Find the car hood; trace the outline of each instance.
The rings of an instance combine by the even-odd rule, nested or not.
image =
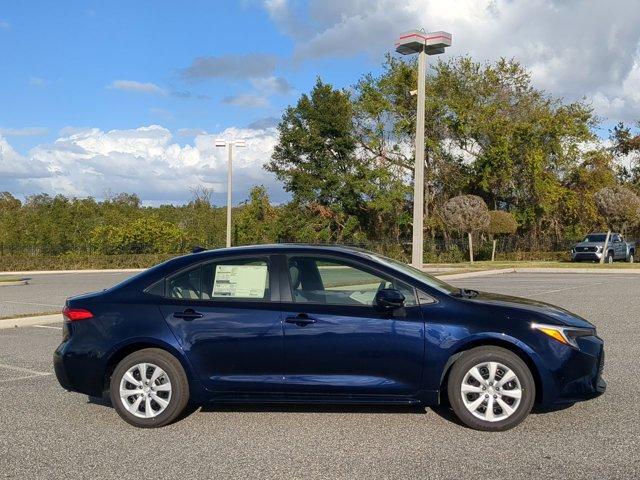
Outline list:
[[[604,242],[580,242],[576,244],[575,247],[594,247],[603,246],[604,244]]]
[[[520,313],[530,313],[529,317],[538,322],[585,328],[596,328],[590,323],[581,317],[562,308],[554,305],[539,301],[530,299],[485,292],[478,292],[478,295],[469,299],[470,301],[493,307],[499,307],[511,310],[507,316],[515,318]]]

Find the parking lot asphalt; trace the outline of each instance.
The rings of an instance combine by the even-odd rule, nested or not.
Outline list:
[[[528,297],[554,303],[578,313],[597,325],[600,336],[605,339],[607,392],[599,398],[561,410],[535,413],[516,429],[500,433],[477,432],[459,425],[446,410],[415,407],[232,405],[197,410],[179,422],[157,430],[139,430],[124,423],[108,405],[61,389],[52,373],[51,354],[59,342],[61,333],[57,325],[0,330],[0,478],[22,479],[41,478],[441,478],[461,479],[500,478],[625,479],[640,478],[640,396],[637,373],[640,369],[640,276],[627,275],[527,274],[508,274],[451,281],[459,286]],[[73,294],[59,287],[60,298]]]
[[[92,291],[97,291],[111,286],[133,275],[135,273],[123,272],[101,272],[97,273],[56,273],[31,275],[27,285],[18,285],[0,286],[0,318],[29,314],[50,313],[56,313],[60,311],[67,297]]]

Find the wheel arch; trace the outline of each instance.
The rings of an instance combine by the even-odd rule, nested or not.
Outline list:
[[[465,352],[477,347],[488,346],[500,347],[510,351],[515,354],[522,360],[523,360],[530,370],[534,380],[536,392],[535,401],[538,404],[543,403],[544,395],[544,385],[538,366],[528,352],[517,344],[502,338],[487,337],[483,338],[477,338],[457,347],[455,351],[451,354],[444,367],[441,376],[439,388],[441,398],[444,393],[446,395],[447,388],[446,387],[450,371],[456,360]]]
[[[116,347],[109,355],[105,366],[103,378],[103,392],[108,393],[110,381],[112,375],[119,362],[132,353],[148,348],[153,348],[162,350],[170,354],[178,360],[186,373],[190,389],[193,392],[197,381],[189,363],[181,352],[173,346],[169,344],[148,339],[133,339]]]

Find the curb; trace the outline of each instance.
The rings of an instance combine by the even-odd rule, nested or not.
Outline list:
[[[474,272],[469,272],[457,273],[445,275],[434,275],[442,280],[455,279],[460,279],[477,277],[493,275],[501,274],[514,273],[516,269],[510,268],[503,269],[482,270]]]
[[[511,269],[515,273],[564,273],[611,274],[634,274],[632,275],[640,274],[640,268],[606,268],[608,267],[600,268],[555,268],[533,267],[516,267]]]
[[[44,315],[18,318],[0,319],[0,330],[19,327],[24,327],[36,325],[43,325],[54,323],[60,323],[64,320],[62,314],[51,314],[49,315]]]

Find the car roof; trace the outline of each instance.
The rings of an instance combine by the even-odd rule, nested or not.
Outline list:
[[[357,254],[363,256],[373,253],[365,249],[354,246],[335,244],[315,244],[293,243],[280,243],[276,244],[270,244],[248,245],[232,247],[228,247],[205,250],[190,255],[205,257],[239,253],[239,254],[252,253],[276,252],[281,251],[305,251],[316,252],[339,253]]]
[[[286,243],[272,244],[251,245],[205,250],[172,258],[166,261],[137,274],[112,287],[112,290],[125,289],[130,286],[141,285],[148,286],[149,279],[164,277],[171,272],[198,262],[219,257],[249,254],[271,254],[279,252],[307,252],[344,254],[370,260],[372,252],[357,247],[341,245],[321,245]]]

